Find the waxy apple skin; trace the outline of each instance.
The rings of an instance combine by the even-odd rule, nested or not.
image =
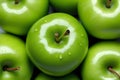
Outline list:
[[[7,34],[0,34],[0,80],[30,80],[30,79],[32,75],[33,70],[33,66],[28,58],[26,51],[25,44],[22,40],[17,37]],[[6,66],[8,66],[8,68],[18,68],[19,66],[19,69],[17,70],[10,71],[4,70],[5,65]]]
[[[35,79],[36,80],[80,80],[78,76],[76,75],[71,73],[71,74],[65,76],[59,77],[55,77],[47,75],[43,73],[39,73]]]
[[[86,33],[84,29],[80,23],[73,17],[67,14],[61,13],[54,13],[49,15],[48,15],[44,17],[34,24],[30,30],[27,36],[26,46],[27,48],[28,54],[35,65],[42,71],[47,74],[54,76],[62,76],[67,74],[73,71],[77,67],[78,67],[86,55],[88,48],[88,38]],[[59,33],[60,35],[64,35],[62,34],[67,30],[68,30],[71,32],[67,35],[63,36],[63,37],[58,44],[56,41],[55,38],[55,33]]]
[[[29,29],[32,25],[34,23],[40,18],[46,15],[48,11],[48,0],[36,0],[38,1],[34,0],[17,0],[20,1],[18,4],[15,4],[15,0],[0,0],[0,24],[3,28],[6,31],[14,34],[21,35],[26,35]]]
[[[80,20],[88,32],[89,33],[93,36],[100,39],[113,39],[120,38],[120,21],[119,23],[120,19],[120,0],[111,0],[111,7],[109,8],[106,7],[106,2],[110,0],[79,0],[78,9],[78,13]]]
[[[85,80],[120,80],[117,75],[113,74],[115,73],[110,72],[108,68],[110,67],[119,74],[120,74],[120,42],[109,42],[105,41],[107,42],[100,42],[95,44],[90,48],[89,48],[87,57],[86,58],[82,65],[81,71],[82,79]]]
[[[63,12],[76,16],[78,12],[77,11],[78,1],[80,0],[49,0],[51,5],[56,11]]]

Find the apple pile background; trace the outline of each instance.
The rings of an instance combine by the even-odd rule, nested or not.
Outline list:
[[[89,41],[89,47],[90,47],[95,44],[99,42],[106,41],[115,41],[120,42],[120,38],[114,39],[101,39],[94,37],[87,32]],[[14,34],[13,34],[6,32],[0,27],[0,33],[4,33],[4,32],[15,36],[20,37],[25,43],[26,41],[26,36],[28,35],[21,36]],[[41,72],[35,65],[34,68],[33,74],[31,78],[31,80],[34,80],[37,75]],[[72,73],[75,73],[81,80],[80,70],[81,64],[79,67],[75,69]],[[59,11],[57,11],[52,7],[50,3],[49,4],[49,10],[47,15],[53,13],[59,12]],[[79,16],[78,18],[77,11],[76,13],[77,7],[76,10],[75,9],[74,14],[70,14],[69,12],[65,11],[64,10],[63,13],[67,13],[73,16],[79,21],[80,21]],[[61,12],[63,11],[60,11],[60,13]],[[61,4],[62,4],[62,3],[61,2]],[[69,3],[68,2],[68,4],[69,4]]]

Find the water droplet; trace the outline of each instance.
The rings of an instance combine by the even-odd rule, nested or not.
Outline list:
[[[85,34],[81,34],[82,38],[84,35]]]
[[[69,51],[68,55],[70,56],[71,54]]]
[[[47,20],[44,20],[44,22],[47,22]]]
[[[36,32],[39,30],[37,29],[33,30]]]
[[[59,58],[61,61],[63,57],[62,56],[61,54],[59,57]]]
[[[81,42],[80,45],[81,46],[82,46]]]

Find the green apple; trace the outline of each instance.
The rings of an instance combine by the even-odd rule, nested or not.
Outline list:
[[[93,45],[89,48],[87,57],[86,58],[82,65],[81,71],[82,79],[85,80],[120,80],[120,42],[115,41],[113,42],[106,41],[104,42],[100,42]]]
[[[46,16],[39,20],[33,25],[28,34],[27,37],[26,45],[28,54],[35,65],[43,72],[50,75],[55,76],[62,76],[67,74],[71,72],[77,68],[86,56],[88,48],[88,38],[85,30],[81,24],[75,18],[70,15],[63,13],[53,13]]]
[[[26,35],[29,29],[32,25],[34,23],[40,18],[47,14],[48,10],[48,0],[36,0],[38,1],[34,0],[0,0],[0,24],[3,28],[6,31],[14,34],[21,35]]]
[[[43,73],[39,73],[35,79],[36,80],[80,80],[78,76],[74,74],[70,74],[62,77],[55,77],[47,75]]]
[[[119,23],[120,19],[120,0],[79,0],[78,9],[78,11],[79,17],[82,23],[88,32],[89,33],[93,36],[100,39],[113,39],[120,38],[120,21]]]
[[[77,15],[77,9],[78,1],[80,0],[49,0],[51,5],[56,11],[63,12],[76,16],[74,15]]]
[[[26,52],[25,44],[22,40],[17,37],[7,34],[0,34],[0,80],[30,80],[31,76],[32,76],[33,68],[31,63]]]

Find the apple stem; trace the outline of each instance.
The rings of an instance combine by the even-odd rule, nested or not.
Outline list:
[[[6,66],[5,68],[4,66],[4,70],[7,71],[15,71],[20,69],[20,67],[18,67],[10,68]]]
[[[60,36],[60,35],[57,31],[55,34],[55,40],[58,44],[59,43],[61,39],[65,36],[70,34],[70,32],[71,31],[67,30]]]
[[[120,78],[120,74],[113,70],[112,67],[109,67],[108,70],[114,74],[118,76],[119,80]]]
[[[111,6],[111,4],[112,0],[107,0],[106,5],[107,8],[110,8]]]
[[[15,4],[18,4],[19,2],[19,0],[15,0]]]

